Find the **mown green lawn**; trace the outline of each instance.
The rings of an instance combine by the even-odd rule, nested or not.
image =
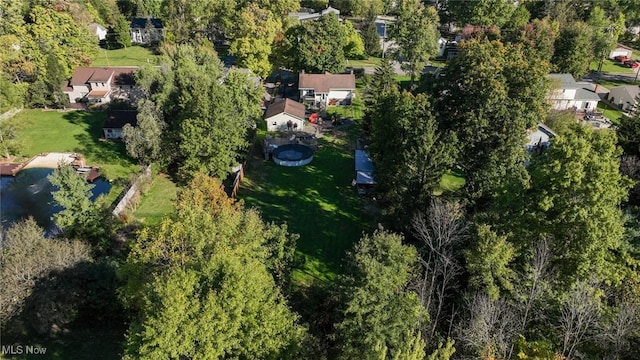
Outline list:
[[[238,195],[248,206],[258,208],[265,220],[280,223],[287,222],[289,231],[300,235],[297,245],[297,253],[300,260],[293,275],[294,282],[299,285],[309,285],[315,281],[330,282],[341,272],[340,266],[346,251],[350,249],[371,226],[370,217],[363,212],[362,202],[351,185],[354,163],[353,146],[344,138],[326,136],[319,140],[320,147],[311,163],[302,167],[282,167],[263,159],[260,147],[255,152],[248,167]]]
[[[376,68],[375,67],[379,66],[381,62],[381,58],[375,57],[368,57],[370,58],[362,59],[349,59],[346,63],[347,67],[359,68],[372,67]]]
[[[623,115],[621,111],[612,107],[608,104],[604,102],[600,101],[597,106],[597,110],[603,113],[604,117],[608,118],[613,123],[617,125],[621,124],[619,119],[623,116]]]
[[[606,58],[603,62],[602,72],[607,73],[633,73],[633,70],[615,61]],[[595,60],[590,63],[589,69],[592,70],[597,71],[599,64],[599,60]]]
[[[29,157],[45,152],[76,152],[85,155],[87,165],[100,167],[105,178],[112,180],[120,178],[128,179],[134,173],[138,172],[139,167],[128,157],[123,143],[115,141],[99,141],[102,134],[102,125],[106,117],[106,112],[67,111],[69,112],[45,111],[34,109],[26,109],[7,121],[14,124],[17,129],[17,139],[20,144],[20,156]]]
[[[635,81],[617,80],[613,81],[615,80],[598,79],[596,82],[601,85],[607,88],[608,89],[610,89],[617,86],[634,85],[640,85],[640,81]]]
[[[457,170],[453,170],[444,174],[441,180],[440,185],[440,191],[435,195],[438,195],[443,192],[448,192],[457,190],[465,184],[465,180],[464,175],[461,171]]]
[[[110,50],[100,49],[97,56],[93,61],[92,66],[142,66],[148,64],[156,65],[159,56],[154,54],[150,49],[138,46],[132,46],[126,48]]]
[[[152,184],[148,191],[143,196],[141,201],[134,214],[134,218],[146,225],[151,225],[158,224],[166,214],[170,213],[173,209],[177,195],[178,188],[174,182],[165,174],[158,174],[154,179]]]

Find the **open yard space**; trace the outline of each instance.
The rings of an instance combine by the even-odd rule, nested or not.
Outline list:
[[[93,61],[92,66],[142,66],[146,64],[150,64],[155,65],[160,56],[154,54],[150,49],[138,46],[133,46],[125,48],[110,50],[100,49],[97,56]]]
[[[372,67],[376,68],[375,67],[379,66],[381,62],[381,58],[375,57],[368,57],[368,58],[360,60],[361,59],[350,59],[346,61],[347,68],[348,67],[359,68]]]
[[[371,225],[369,216],[363,212],[362,200],[358,197],[351,185],[354,169],[354,146],[344,138],[325,136],[319,142],[320,147],[310,164],[302,167],[284,167],[276,165],[273,161],[265,161],[261,152],[261,146],[256,146],[238,195],[248,206],[258,208],[265,220],[280,223],[287,222],[289,231],[300,235],[297,246],[300,261],[294,273],[294,282],[300,285],[309,284],[317,280],[325,282],[330,281],[340,272],[340,265],[344,255]]]
[[[7,121],[17,130],[17,140],[20,145],[20,152],[19,156],[30,157],[43,152],[76,152],[85,155],[87,165],[100,167],[103,174],[107,179],[128,178],[133,173],[138,172],[138,166],[127,156],[123,142],[99,141],[102,134],[102,126],[107,114],[103,112],[70,111],[64,112],[32,109],[23,111]]]
[[[619,120],[623,115],[621,111],[612,107],[608,104],[602,101],[600,101],[597,106],[597,110],[603,113],[603,116],[607,118],[614,124],[618,125],[620,124],[620,120]]]
[[[634,72],[631,68],[627,67],[620,63],[609,59],[606,59],[603,61],[602,72],[607,73],[628,73],[630,74]],[[599,60],[595,60],[590,63],[589,69],[592,70],[597,71],[599,64]]]
[[[619,86],[632,85],[640,85],[640,81],[624,80],[613,80],[603,79],[599,79],[595,82],[607,88],[608,89]]]
[[[146,225],[151,225],[158,224],[166,214],[170,213],[173,209],[177,195],[178,189],[175,183],[165,174],[158,174],[154,178],[150,188],[143,196],[141,201],[134,213],[134,218]]]

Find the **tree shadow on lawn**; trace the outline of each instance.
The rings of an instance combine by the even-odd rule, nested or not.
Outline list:
[[[103,138],[103,125],[106,118],[104,112],[71,111],[64,114],[63,118],[74,124],[88,126],[86,133],[74,135],[80,146],[74,149],[74,151],[81,153],[89,160],[104,164],[119,165],[125,167],[129,166],[133,163],[127,154],[124,143],[120,141],[101,141],[100,138]]]
[[[21,312],[9,320],[3,332],[2,345],[23,345],[23,354],[8,358],[27,359],[53,358],[58,359],[121,359],[124,349],[125,333],[128,328],[123,309],[116,293],[119,283],[116,277],[114,267],[104,262],[90,263],[86,262],[61,271],[53,271],[37,281]],[[46,356],[25,354],[24,346],[30,346],[46,348]]]

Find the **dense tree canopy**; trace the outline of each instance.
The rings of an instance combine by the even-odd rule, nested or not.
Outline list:
[[[575,22],[569,24],[562,28],[555,43],[555,51],[552,60],[555,72],[562,73],[569,73],[578,79],[587,73],[589,65],[594,56],[593,43],[593,31],[590,26],[582,22]]]
[[[413,268],[417,260],[417,251],[412,247],[403,245],[401,236],[379,230],[371,236],[364,236],[357,245],[350,257],[350,274],[343,279],[343,295],[345,299],[345,308],[342,321],[336,325],[340,342],[341,358],[350,359],[356,357],[366,359],[424,359],[425,345],[419,334],[420,327],[428,318],[415,293],[407,289],[412,276]]]
[[[456,22],[463,26],[468,24],[486,27],[487,26],[494,26],[501,27],[509,21],[516,8],[513,1],[507,0],[483,0],[465,1],[447,0],[448,8]]]
[[[422,3],[417,0],[402,0],[398,6],[398,15],[397,22],[391,27],[390,36],[397,44],[397,49],[394,50],[396,59],[402,61],[402,66],[411,76],[411,86],[416,76],[421,73],[429,58],[435,55],[437,50],[437,41],[439,34],[437,29],[438,17],[436,10],[432,7],[425,7]]]
[[[525,131],[546,115],[546,104],[547,86],[545,78],[548,68],[543,60],[526,57],[521,45],[504,44],[498,41],[475,40],[464,42],[460,46],[461,55],[453,60],[444,72],[446,74],[438,87],[438,116],[444,127],[454,130],[459,142],[458,163],[466,175],[465,189],[469,200],[477,200],[495,195],[507,178],[515,176],[524,181],[526,177],[523,166],[525,157],[524,148],[524,137]]]
[[[288,308],[273,276],[291,251],[294,238],[287,233],[287,227],[264,223],[256,211],[244,209],[241,203],[236,203],[225,194],[219,181],[199,174],[179,196],[174,214],[164,219],[159,226],[145,229],[139,234],[122,272],[128,282],[125,294],[128,305],[141,313],[132,325],[128,341],[128,354],[131,358],[144,357],[158,357],[176,359],[186,357],[221,358],[295,358],[305,332],[296,323],[296,317]],[[282,246],[289,250],[281,252]]]
[[[178,174],[181,179],[188,180],[198,171],[224,178],[247,145],[248,130],[253,127],[261,112],[259,92],[254,83],[248,80],[247,76],[236,71],[230,71],[223,76],[220,61],[213,51],[201,47],[197,49],[187,45],[181,45],[168,49],[161,68],[148,67],[140,70],[136,75],[140,86],[161,111],[168,127],[163,134],[163,152],[168,159],[178,166]]]

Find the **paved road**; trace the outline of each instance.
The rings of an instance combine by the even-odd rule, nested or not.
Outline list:
[[[600,79],[614,81],[626,81],[631,82],[640,79],[640,67],[634,69],[634,73],[605,73],[599,74],[594,72],[587,75],[586,78],[592,79],[594,80],[599,78]]]

